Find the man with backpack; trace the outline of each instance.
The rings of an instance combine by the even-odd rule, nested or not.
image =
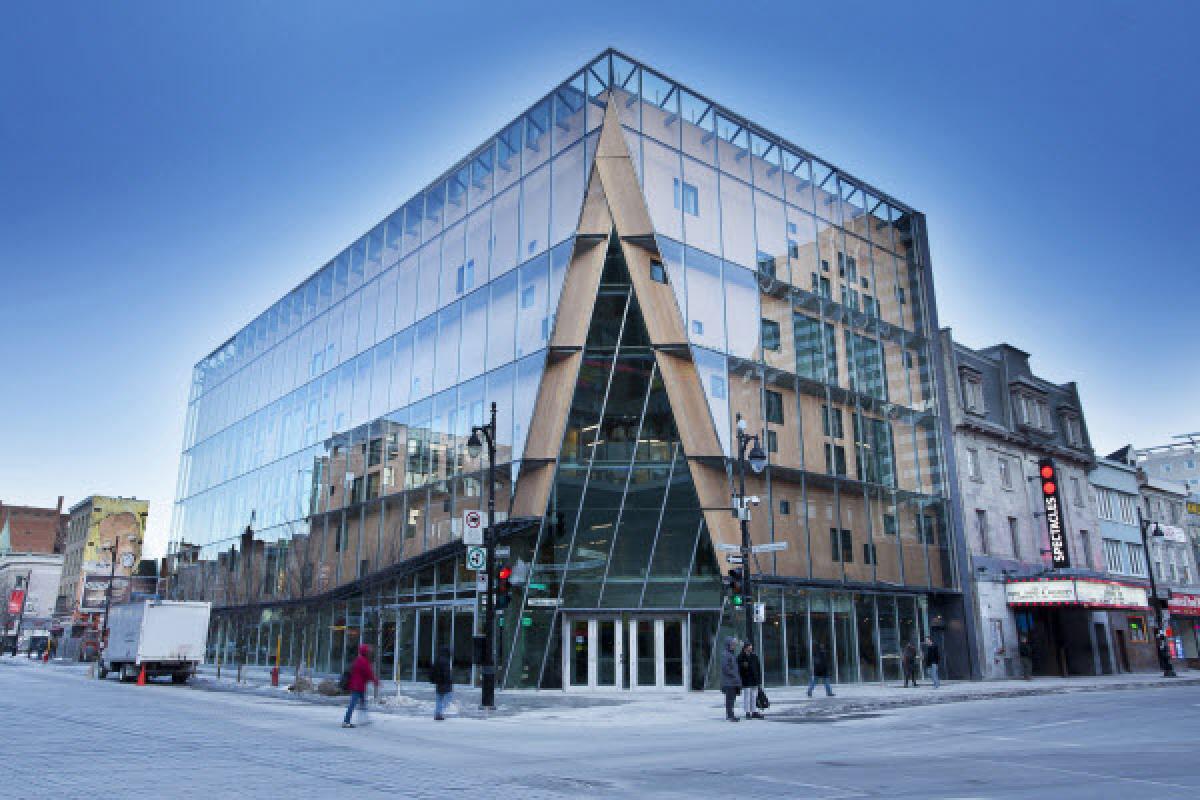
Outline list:
[[[364,721],[366,717],[367,703],[365,694],[368,683],[374,683],[377,688],[380,682],[376,676],[369,658],[370,652],[369,645],[361,644],[358,651],[358,655],[351,667],[346,685],[350,692],[351,696],[342,724],[342,728],[354,728],[352,717],[355,708],[361,705]]]

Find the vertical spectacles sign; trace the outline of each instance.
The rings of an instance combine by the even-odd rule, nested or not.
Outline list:
[[[1070,559],[1066,539],[1065,525],[1062,515],[1059,477],[1053,459],[1046,458],[1039,461],[1039,477],[1048,532],[1052,566],[1057,569],[1070,567]]]

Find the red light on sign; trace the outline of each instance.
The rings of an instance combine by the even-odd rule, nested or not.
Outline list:
[[[499,580],[509,580],[512,574],[512,569],[508,566],[504,566],[499,570],[498,575]]]
[[[1056,485],[1052,482],[1048,481],[1043,484],[1043,490],[1044,494],[1049,495],[1053,495],[1056,490]]]
[[[1047,465],[1041,467],[1040,472],[1042,478],[1048,480],[1054,477],[1054,467]]]

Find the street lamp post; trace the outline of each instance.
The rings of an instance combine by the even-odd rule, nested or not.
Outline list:
[[[481,708],[495,709],[496,660],[495,655],[495,548],[495,479],[497,406],[494,400],[490,406],[490,420],[486,425],[472,427],[472,432],[467,444],[468,453],[473,458],[477,458],[482,454],[483,443],[479,438],[481,434],[486,441],[488,460],[488,512],[487,529],[485,535],[487,584],[485,618],[485,641],[481,699]]]
[[[740,524],[742,568],[748,602],[744,603],[745,612],[746,642],[754,644],[753,629],[753,615],[756,595],[750,573],[751,553],[751,542],[748,524],[750,513],[745,490],[745,473],[747,460],[756,474],[761,473],[767,462],[767,458],[760,445],[759,436],[746,433],[746,422],[739,413],[736,417],[736,424],[738,459],[739,489],[735,502]]]
[[[1170,660],[1169,653],[1165,646],[1165,629],[1162,604],[1158,597],[1157,588],[1147,534],[1147,530],[1150,526],[1150,520],[1144,520],[1140,504],[1137,507],[1138,521],[1150,580],[1151,596],[1151,605],[1155,615],[1155,623],[1157,628],[1156,641],[1156,647],[1160,664],[1164,677],[1177,677]],[[1160,539],[1164,537],[1161,526],[1155,521],[1152,536]],[[1164,637],[1161,647],[1159,641],[1159,637]]]

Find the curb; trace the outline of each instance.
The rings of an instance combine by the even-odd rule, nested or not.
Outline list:
[[[1133,682],[1106,684],[1084,684],[1073,686],[1034,687],[999,690],[992,692],[969,693],[935,690],[917,697],[864,700],[849,700],[799,708],[784,708],[767,717],[804,718],[836,717],[840,715],[955,703],[1061,694],[1167,688],[1183,686],[1200,686],[1200,677],[1187,677],[1151,682]],[[785,700],[777,703],[780,707],[791,705]]]

